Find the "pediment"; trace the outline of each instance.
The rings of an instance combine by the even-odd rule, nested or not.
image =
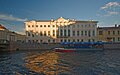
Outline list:
[[[65,19],[62,17],[61,17],[56,20],[54,21],[57,22],[69,22],[69,20]]]

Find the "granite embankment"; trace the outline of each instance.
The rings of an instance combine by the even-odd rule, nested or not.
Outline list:
[[[120,43],[107,43],[109,44],[104,44],[104,49],[107,50],[120,50]]]
[[[16,50],[49,50],[57,47],[61,47],[61,45],[59,44],[50,44],[44,43],[46,44],[33,43],[26,43],[14,42],[10,42],[9,50],[11,51]]]
[[[10,42],[10,46],[9,49],[10,51],[17,50],[50,50],[57,47],[61,47],[61,45],[59,44],[45,44],[31,43],[22,43],[18,42],[20,43],[16,42]],[[110,43],[108,44],[104,44],[104,50],[120,50],[120,43]]]

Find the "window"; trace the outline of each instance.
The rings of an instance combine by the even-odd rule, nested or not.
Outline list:
[[[88,32],[88,36],[90,37],[90,29]]]
[[[108,31],[108,35],[110,35],[110,31]]]
[[[58,27],[58,25],[55,26]]]
[[[30,36],[30,33],[28,31],[28,36]]]
[[[87,31],[85,31],[85,36],[87,36]]]
[[[77,39],[77,42],[79,42],[79,39]]]
[[[66,29],[64,29],[64,36],[66,36]]]
[[[43,40],[40,40],[41,44]]]
[[[27,26],[30,27],[30,25]]]
[[[73,36],[75,36],[75,31],[73,31]]]
[[[113,40],[115,43],[115,38],[113,36]]]
[[[48,36],[50,36],[50,31],[48,31]]]
[[[92,40],[88,39],[88,43],[89,42]]]
[[[113,35],[115,35],[115,31],[113,31]]]
[[[32,37],[34,37],[34,34],[32,34]]]
[[[38,27],[38,25],[35,26]]]
[[[53,43],[55,43],[55,40],[53,38]]]
[[[81,36],[83,36],[83,31],[81,31]]]
[[[38,40],[35,41],[38,43]]]
[[[95,31],[93,31],[93,36],[95,36]]]
[[[103,35],[103,31],[99,31],[99,35]]]
[[[73,39],[73,42],[75,42],[75,39]]]
[[[67,42],[66,38],[65,40],[64,38],[64,42]]]
[[[40,36],[42,36],[42,30],[40,33]]]
[[[81,39],[81,42],[83,42],[83,39]]]
[[[50,25],[47,26],[50,27]]]
[[[70,36],[70,29],[68,29],[68,36]]]
[[[50,39],[48,39],[48,43],[50,43]]]
[[[118,37],[118,41],[120,41],[120,37]]]
[[[70,42],[70,39],[68,39],[68,42]]]
[[[52,26],[55,27],[55,25]]]
[[[46,36],[46,31],[44,31],[44,36]]]
[[[42,27],[42,25],[39,26]]]
[[[120,31],[118,31],[118,36],[120,33]]]
[[[55,30],[53,30],[53,36],[55,36]]]
[[[77,36],[79,36],[79,31],[77,31]]]
[[[29,43],[31,43],[31,40],[28,40]]]
[[[63,42],[62,38],[61,41],[62,42]]]
[[[43,26],[46,27],[46,25]]]

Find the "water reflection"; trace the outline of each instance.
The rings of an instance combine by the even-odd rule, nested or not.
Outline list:
[[[39,51],[20,51],[10,52],[0,53],[0,75],[120,75],[120,50],[106,50],[104,51],[82,51],[78,52],[64,53],[60,53],[52,51],[43,51],[45,52]]]
[[[70,70],[69,66],[67,64],[63,64],[59,59],[60,59],[59,54],[60,56],[60,53],[52,51],[51,52],[49,51],[47,52],[45,52],[40,54],[40,53],[36,55],[35,53],[35,55],[33,54],[28,55],[26,59],[25,57],[26,65],[26,67],[32,71],[35,72],[47,75],[58,75],[60,73],[66,72]]]

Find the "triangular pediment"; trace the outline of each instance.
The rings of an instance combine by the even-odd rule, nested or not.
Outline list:
[[[56,20],[54,21],[59,22],[66,22],[70,21],[62,17],[61,17]]]

